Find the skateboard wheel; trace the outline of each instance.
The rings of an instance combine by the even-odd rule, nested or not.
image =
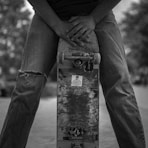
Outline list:
[[[99,64],[101,60],[101,58],[100,53],[95,53],[94,56],[94,63]]]
[[[83,63],[83,61],[79,59],[75,59],[77,60],[74,60],[74,65],[77,67],[82,65]]]

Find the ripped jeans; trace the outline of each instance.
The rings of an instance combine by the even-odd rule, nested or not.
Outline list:
[[[13,90],[11,102],[8,111],[3,127],[1,134],[0,141],[0,148],[25,148],[30,130],[32,124],[38,107],[41,93],[45,85],[48,75],[56,60],[57,48],[58,43],[59,39],[55,33],[47,26],[39,16],[35,14],[32,21],[23,55],[21,68],[17,76],[17,80],[15,89]],[[101,60],[100,67],[100,79],[104,94],[107,107],[111,120],[117,139],[120,148],[146,148],[145,144],[145,140],[143,128],[140,115],[135,96],[130,80],[122,41],[118,26],[115,20],[113,13],[109,13],[101,22],[97,24],[95,30],[98,40],[100,47]]]

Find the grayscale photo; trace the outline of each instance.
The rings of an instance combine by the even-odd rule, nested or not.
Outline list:
[[[0,0],[0,148],[148,148],[148,83],[148,0]]]

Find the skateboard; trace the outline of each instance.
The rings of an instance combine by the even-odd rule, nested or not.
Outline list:
[[[83,46],[78,46],[74,47],[69,44],[65,41],[60,39],[58,47],[57,62],[57,148],[99,148],[99,68],[100,58],[98,42],[96,36],[94,32],[92,32],[89,37],[90,41]]]

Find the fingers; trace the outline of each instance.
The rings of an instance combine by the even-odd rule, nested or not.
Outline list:
[[[76,26],[74,26],[68,33],[67,31],[67,36],[71,39],[80,38],[81,36],[85,36],[89,34],[91,31],[91,30],[84,26],[80,24]]]
[[[77,17],[73,17],[69,20],[69,24],[70,22],[73,26],[73,28],[68,32],[67,33],[68,37],[72,40],[79,40],[77,39],[81,40],[85,42],[89,42],[89,35],[92,30],[88,27],[87,28],[87,24],[83,24],[82,22],[84,21],[81,22],[81,17],[79,16],[75,16]]]
[[[72,17],[68,22],[72,24],[74,26],[81,24],[82,24],[82,19],[81,21],[80,16],[74,16],[76,17]]]
[[[91,32],[93,31],[89,28],[89,26],[87,27],[88,24],[86,23],[85,25],[83,22],[80,18],[81,18],[80,16],[76,16],[74,17],[73,17],[68,21],[73,27],[65,33],[67,33],[67,39],[68,37],[70,41],[71,39],[71,42],[75,43],[80,46],[83,46],[85,42],[88,43],[90,42],[90,37],[89,37]]]
[[[83,41],[89,43],[90,41],[90,33],[93,31],[90,30],[88,30],[82,34],[81,35],[79,38]]]
[[[79,16],[73,16],[75,17],[71,17],[69,20],[70,24],[71,23],[77,20],[78,17],[79,19]]]
[[[71,32],[69,32],[68,36],[70,40],[74,41],[79,40],[81,40],[85,42],[90,42],[89,37],[90,32],[91,34],[91,30],[85,27],[84,28],[82,27],[76,27],[78,28],[74,28]]]
[[[81,28],[73,35],[72,39],[81,38],[81,36],[85,35],[87,31],[87,28]]]
[[[77,47],[77,43],[76,43],[70,39],[66,37],[67,38],[62,38],[65,40],[71,45],[75,47],[76,45]]]
[[[82,46],[83,48],[84,44],[81,40],[77,39],[73,40],[73,41],[70,39],[66,39],[67,42],[71,45],[75,47],[78,46]]]
[[[74,35],[77,35],[75,34],[79,33],[79,31],[83,29],[83,26],[81,25],[77,25],[73,27],[67,34],[68,37],[72,39],[73,39]]]

